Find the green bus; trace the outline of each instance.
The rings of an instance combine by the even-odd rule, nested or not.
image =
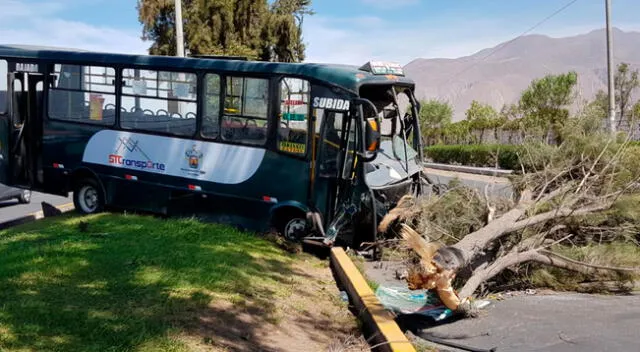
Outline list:
[[[5,45],[0,46],[0,183],[46,193],[67,196],[71,191],[77,211],[88,214],[99,212],[108,207],[165,214],[208,213],[217,221],[228,222],[254,230],[278,229],[288,240],[315,240],[327,245],[344,244],[355,245],[376,240],[379,219],[405,194],[421,194],[431,189],[421,168],[422,152],[413,81],[405,77],[399,65],[372,61],[360,67],[326,64],[253,62],[236,58],[205,57],[189,58],[86,52],[66,49]]]

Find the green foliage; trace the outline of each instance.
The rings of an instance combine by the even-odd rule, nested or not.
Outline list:
[[[633,105],[631,100],[634,92],[640,85],[640,80],[638,76],[638,70],[631,70],[627,63],[620,63],[617,67],[614,77],[614,87],[615,103],[618,116],[618,127],[623,120],[629,122],[634,118],[640,117],[640,101]],[[599,113],[602,118],[608,117],[609,105],[608,94],[601,90],[596,93],[594,100],[589,104],[589,108],[594,109]]]
[[[486,225],[487,212],[487,208],[484,200],[479,197],[476,191],[462,184],[457,179],[453,179],[448,186],[449,190],[440,197],[435,197],[425,200],[419,204],[422,209],[421,215],[414,219],[416,229],[421,233],[430,235],[431,240],[439,240],[445,244],[450,245],[455,243],[467,235],[478,230]]]
[[[473,101],[466,113],[466,120],[454,123],[442,123],[438,120],[422,125],[426,144],[468,144],[485,143],[488,131],[492,131],[496,141],[501,130],[510,133],[517,131],[523,136],[547,140],[552,132],[558,143],[562,140],[561,130],[569,117],[568,107],[575,100],[575,87],[577,83],[577,75],[574,71],[560,75],[548,75],[540,79],[533,80],[530,85],[522,94],[518,104],[504,105],[499,114],[492,106]]]
[[[270,6],[266,0],[183,0],[183,11],[185,48],[195,55],[215,55],[246,56],[252,59],[268,61],[296,62],[304,60],[305,47],[302,36],[302,27],[304,16],[314,14],[311,10],[311,0],[276,0]],[[157,55],[176,55],[174,1],[160,0],[139,0],[137,4],[139,19],[143,26],[143,39],[153,41],[149,53]]]
[[[497,145],[484,144],[480,145],[438,145],[427,147],[425,150],[426,155],[436,163],[457,164],[469,166],[488,167],[493,167],[497,166],[504,169],[519,170],[520,166],[519,157],[522,147],[510,145]]]
[[[540,79],[533,80],[529,87],[523,92],[519,104],[519,108],[523,114],[523,123],[526,129],[532,132],[546,135],[552,130],[559,136],[558,131],[569,117],[569,110],[566,108],[574,101],[576,94],[574,90],[577,83],[577,75],[574,71],[569,73],[557,75],[548,75]]]
[[[615,100],[618,110],[620,122],[624,120],[629,120],[633,112],[633,108],[631,99],[633,93],[640,85],[640,81],[638,78],[638,70],[630,70],[629,64],[625,63],[620,63],[617,68],[614,78],[615,96]]]
[[[212,316],[232,313],[213,309],[211,304],[223,300],[240,304],[250,299],[260,310],[256,317],[271,319],[276,315],[275,298],[287,299],[293,278],[297,276],[293,258],[263,239],[225,226],[205,224],[194,220],[162,220],[149,217],[102,214],[97,216],[47,219],[21,227],[0,231],[0,303],[0,351],[187,351],[186,346],[175,337],[188,332],[201,314]],[[83,232],[79,223],[88,224]]]
[[[420,104],[419,118],[421,130],[425,131],[436,128],[442,127],[451,123],[453,114],[453,109],[449,103],[437,100],[429,100],[427,101],[421,101]]]

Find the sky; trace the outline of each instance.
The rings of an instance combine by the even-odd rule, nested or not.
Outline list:
[[[359,65],[371,60],[387,60],[405,64],[416,58],[454,58],[466,56],[516,37],[567,4],[571,0],[313,0],[314,15],[305,17],[303,31],[308,62],[327,62]],[[111,52],[145,54],[150,44],[141,40],[141,26],[137,19],[136,0],[0,0],[0,43],[57,46]],[[560,37],[586,33],[605,26],[604,0],[577,0],[574,4],[536,28],[532,33]],[[640,0],[613,0],[612,25],[626,31],[640,31]]]

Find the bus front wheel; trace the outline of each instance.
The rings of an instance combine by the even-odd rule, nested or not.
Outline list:
[[[84,214],[93,214],[101,212],[104,207],[104,197],[97,181],[90,178],[79,180],[74,190],[73,198],[75,209]]]

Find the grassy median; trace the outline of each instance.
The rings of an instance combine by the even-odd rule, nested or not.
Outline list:
[[[298,336],[303,345],[306,339],[328,343],[330,339],[351,334],[357,326],[345,307],[340,304],[326,264],[314,258],[289,255],[264,239],[225,226],[206,224],[193,220],[162,220],[150,217],[103,214],[89,217],[64,217],[45,220],[0,232],[0,351],[81,351],[162,351],[279,349],[280,342],[270,340],[269,332],[278,333],[278,329],[306,332],[322,327],[328,334],[323,338]],[[305,321],[291,317],[308,317]]]

